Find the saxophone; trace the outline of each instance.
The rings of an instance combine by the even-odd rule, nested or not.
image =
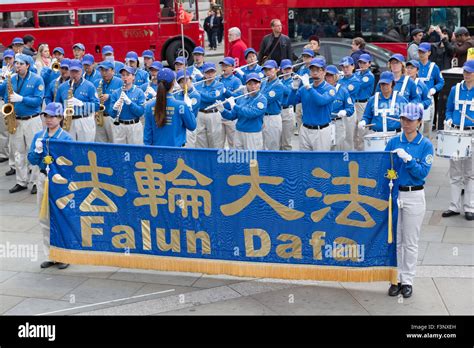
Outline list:
[[[118,100],[120,103],[117,111],[117,115],[115,119],[114,120],[114,125],[118,125],[120,124],[119,119],[121,113],[123,108],[124,100],[123,95],[125,92],[126,86],[127,85],[123,84],[119,100]]]
[[[11,80],[11,74],[10,72],[7,76],[8,101],[8,103],[2,106],[2,112],[4,115],[5,123],[10,134],[15,134],[16,130],[16,115],[14,105],[10,100],[10,95],[14,93],[14,92]]]
[[[99,110],[95,113],[95,117],[96,125],[100,127],[103,127],[104,123],[104,118],[105,106],[104,104],[100,104],[99,106]],[[97,89],[98,96],[100,102],[100,100],[103,95],[103,80],[100,80],[99,85]]]
[[[59,82],[61,77],[58,77],[58,78],[55,83],[54,91],[53,96],[53,102],[57,101],[56,100],[56,97],[59,86]]]
[[[63,126],[64,130],[69,131],[71,127],[72,123],[72,118],[74,115],[74,107],[69,105],[69,101],[73,98],[74,89],[74,80],[71,80],[71,84],[69,89],[67,98],[66,105],[67,106],[64,111],[64,124]]]

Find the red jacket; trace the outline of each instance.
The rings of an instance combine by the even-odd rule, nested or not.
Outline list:
[[[235,66],[238,67],[246,64],[246,62],[244,52],[247,48],[247,46],[240,38],[236,40],[229,43],[229,48],[226,55],[235,59]]]

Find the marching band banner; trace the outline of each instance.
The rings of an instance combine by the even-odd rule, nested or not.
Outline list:
[[[53,141],[46,148],[55,161],[50,165],[49,182],[49,202],[51,229],[51,260],[74,264],[86,264],[255,277],[347,281],[374,281],[389,280],[396,283],[396,245],[395,236],[397,216],[396,203],[389,208],[390,187],[387,173],[392,167],[391,153],[349,152],[284,152],[175,148]],[[393,189],[392,200],[396,202],[397,192]]]

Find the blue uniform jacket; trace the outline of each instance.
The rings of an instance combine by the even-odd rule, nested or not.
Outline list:
[[[224,118],[229,120],[233,120],[237,119],[236,126],[236,130],[242,132],[251,133],[262,132],[263,119],[267,105],[267,100],[259,91],[254,97],[249,95],[236,100],[236,104],[232,110],[230,111],[226,109],[221,113]]]
[[[241,80],[237,77],[233,75],[231,75],[227,77],[221,76],[220,78],[220,82],[224,85],[225,89],[224,98],[228,98],[232,96],[237,96],[243,93],[239,92],[233,92],[238,88],[243,85],[242,84]]]
[[[58,78],[50,82],[46,89],[45,96],[44,95],[45,103],[46,105],[54,101],[54,97],[55,91],[57,95],[57,92],[62,83],[66,82],[62,80],[60,80],[60,77],[58,77]]]
[[[28,71],[25,78],[21,78],[18,74],[14,74],[11,78],[12,85],[14,92],[24,97],[23,98],[22,102],[18,102],[14,103],[16,115],[20,118],[40,113],[45,91],[45,86],[42,78],[38,75],[29,71]],[[4,98],[6,104],[8,100],[8,89],[5,87]]]
[[[282,77],[281,82],[283,86],[283,87],[282,108],[287,108],[290,104],[289,105],[288,99],[292,89],[291,85],[293,81],[293,80],[289,75],[287,79],[283,78]]]
[[[93,70],[92,74],[89,75],[86,73],[85,72],[83,77],[86,78],[84,79],[94,84],[95,84],[95,81],[101,79],[101,75],[97,69],[93,69]]]
[[[260,65],[257,64],[250,67],[245,67],[241,69],[244,74],[245,75],[241,75],[237,73],[235,76],[237,76],[242,82],[244,84],[246,83],[246,79],[249,73],[258,73],[260,77],[260,78],[264,78],[263,69]]]
[[[283,85],[277,76],[273,81],[270,82],[267,80],[263,82],[261,88],[261,92],[267,100],[267,105],[266,114],[271,115],[276,115],[281,114],[284,89]]]
[[[79,115],[86,116],[99,110],[99,100],[97,94],[96,89],[92,83],[81,78],[78,84],[74,84],[74,89],[73,96],[81,101],[85,104],[81,107],[74,106],[74,115]],[[56,98],[56,102],[62,103],[65,108],[67,107],[67,99],[71,81],[69,80],[60,85]]]
[[[143,91],[137,86],[133,85],[128,91],[125,91],[126,94],[132,102],[129,106],[124,102],[119,118],[121,120],[133,120],[139,118],[144,114],[145,108],[145,97]],[[122,89],[117,89],[112,94],[110,107],[111,115],[115,118],[117,115],[117,110],[114,110],[113,107],[115,103],[119,98],[122,92]]]
[[[141,69],[137,69],[136,72],[135,76],[135,80],[134,84],[137,86],[140,86],[149,81],[149,75],[146,71]]]
[[[393,111],[391,108],[393,93],[388,99],[384,97],[382,93],[376,91],[376,94],[379,93],[379,109],[387,109],[391,112],[387,112],[387,116],[398,119],[400,119],[400,113],[402,109],[403,105],[407,103],[407,100],[403,97],[397,94]],[[370,98],[366,106],[365,111],[363,117],[367,124],[376,123],[371,129],[377,132],[383,132],[383,119],[381,115],[375,115],[375,101],[376,95]],[[387,119],[387,130],[391,131],[402,128],[400,122],[393,120]]]
[[[418,72],[418,76],[423,79],[423,81],[426,85],[428,89],[435,88],[438,93],[443,87],[445,82],[439,68],[436,63],[428,61],[426,65],[423,65],[420,61],[420,67]],[[434,64],[430,75],[428,76],[431,64]]]
[[[372,72],[368,69],[364,71],[357,71],[355,74],[358,78],[360,82],[360,87],[358,93],[356,97],[356,102],[360,100],[367,100],[372,96],[374,92],[375,82],[375,78]]]
[[[188,90],[188,96],[191,100],[192,104],[192,109],[193,113],[197,118],[200,107],[201,101],[201,97],[198,91],[194,88],[190,90]],[[174,98],[178,100],[184,101],[184,92],[180,92],[176,94],[174,94]]]
[[[224,99],[225,88],[223,84],[215,79],[209,86],[206,82],[197,84],[196,90],[200,93],[201,97],[201,104],[200,108],[203,109],[215,103],[216,101]]]
[[[419,79],[414,81],[417,87],[417,92],[420,96],[420,100],[422,105],[424,109],[428,109],[431,104],[431,98],[430,98],[428,93],[429,91],[425,83]]]
[[[50,137],[48,133],[48,129],[42,130],[35,134],[29,149],[28,157],[28,161],[33,165],[38,165],[41,171],[42,170],[46,169],[46,165],[43,162],[44,157],[47,155],[46,148],[46,139],[54,139],[58,140],[71,141],[73,140],[69,133],[60,128]],[[39,154],[35,152],[36,144],[36,139],[43,139],[43,152]]]
[[[460,126],[461,118],[462,105],[460,104],[456,107],[455,99],[455,95],[456,85],[452,87],[449,95],[446,107],[446,120],[452,119],[453,124]],[[464,81],[462,81],[459,91],[459,101],[465,100],[474,103],[474,87],[469,90],[466,88]],[[466,105],[466,115],[470,117],[470,118],[474,118],[474,105]],[[474,122],[465,117],[465,121],[464,125],[467,127],[471,127],[474,126]]]
[[[102,93],[105,94],[109,95],[109,98],[105,101],[104,105],[105,107],[105,111],[104,116],[108,116],[112,115],[112,110],[113,104],[111,103],[111,99],[113,92],[117,90],[121,90],[121,89],[123,85],[123,81],[115,76],[113,76],[113,78],[107,83],[104,81],[102,85]],[[100,83],[101,79],[97,80],[96,80],[95,84],[94,84],[96,88],[97,89]]]
[[[348,90],[347,90],[345,86],[340,85],[336,85],[336,90],[337,90],[336,94],[335,99],[332,105],[332,117],[336,117],[338,112],[341,110],[346,110],[348,117],[352,116],[355,110],[353,101]]]
[[[343,78],[339,79],[338,83],[345,87],[348,91],[352,99],[354,100],[358,97],[361,84],[359,78],[355,75],[354,74],[349,77],[345,77],[345,75]]]

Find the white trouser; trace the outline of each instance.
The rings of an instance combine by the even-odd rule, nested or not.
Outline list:
[[[13,136],[9,134],[8,137],[8,154],[9,162],[8,160],[9,165],[11,168],[15,168],[15,149],[13,140]]]
[[[297,103],[295,109],[295,116],[296,132],[299,132],[302,124],[302,105],[301,103]]]
[[[345,136],[342,149],[348,151],[353,151],[354,149],[354,134],[356,127],[357,129],[357,123],[356,116],[354,113],[352,116],[348,117],[343,117],[343,121],[345,129]]]
[[[228,144],[229,148],[234,148],[235,144],[234,137],[235,137],[236,125],[236,121],[234,120],[230,120],[222,119],[222,123],[224,135],[224,145],[226,139]]]
[[[321,129],[309,129],[304,126],[301,126],[299,137],[300,151],[330,151],[331,147],[331,130],[329,126],[325,128]]]
[[[364,135],[366,134],[365,130],[360,130],[357,126],[358,122],[361,121],[366,108],[367,102],[361,103],[357,102],[356,104],[355,102],[355,115],[354,115],[350,117],[354,118],[356,115],[356,119],[354,120],[353,143],[354,149],[358,151],[363,151],[364,149]]]
[[[40,217],[40,228],[43,234],[43,250],[45,255],[49,260],[50,237],[50,215],[48,209],[47,215],[44,219]],[[38,211],[42,210],[41,209],[41,204],[43,199],[44,193],[44,188],[46,177],[46,175],[42,173],[39,173],[38,178],[36,183],[37,185],[37,197]]]
[[[196,138],[196,133],[197,135],[196,129],[193,131],[186,129],[186,142],[185,147],[188,148],[195,148]]]
[[[331,150],[337,151],[341,151],[344,150],[344,143],[347,136],[346,133],[346,128],[344,122],[344,118],[347,118],[345,117],[341,118],[343,119],[338,119],[333,121],[335,128],[335,144],[331,146]]]
[[[451,201],[448,209],[457,212],[461,212],[461,205],[463,208],[464,212],[469,212],[474,213],[474,163],[472,155],[471,158],[456,160],[450,159],[450,167],[449,171],[451,188]],[[462,197],[461,192],[464,187],[464,200],[461,204]]]
[[[83,142],[94,142],[96,133],[96,126],[94,116],[94,114],[91,114],[87,117],[78,118],[72,120],[70,130],[68,131],[71,136],[73,140]]]
[[[9,143],[8,145],[9,139],[9,135],[5,122],[3,115],[4,114],[0,114],[0,158],[9,158]],[[0,111],[4,104],[3,101],[0,101]]]
[[[234,137],[235,148],[241,150],[263,150],[263,137],[262,132],[248,133],[250,132],[243,132],[236,130]]]
[[[280,145],[282,130],[282,119],[280,113],[275,115],[268,115],[264,116],[263,121],[263,128],[262,132],[263,134],[264,150],[280,150]]]
[[[113,125],[113,135],[114,143],[119,144],[128,144],[143,145],[143,126],[141,122],[139,122],[132,124],[124,124],[120,123],[119,125]]]
[[[195,144],[196,148],[224,148],[224,133],[221,114],[219,112],[207,113],[199,112],[197,120],[196,142]]]
[[[114,143],[113,134],[113,118],[110,116],[104,116],[103,120],[104,120],[103,126],[97,126],[96,124],[96,130],[95,141],[98,142],[110,143]]]
[[[398,282],[408,285],[412,285],[414,280],[418,254],[418,242],[422,224],[426,208],[425,194],[423,189],[418,191],[405,192],[399,191],[398,202],[399,209],[398,213],[397,234],[397,253],[398,275]]]
[[[292,105],[287,108],[282,110],[281,116],[282,120],[281,146],[280,147],[281,150],[292,151],[292,146],[291,142],[294,131],[295,120],[294,122],[294,110]]]
[[[35,183],[38,175],[39,170],[37,166],[32,166],[28,164],[27,156],[33,139],[36,133],[42,130],[42,123],[40,117],[36,117],[25,120],[17,120],[17,126],[15,134],[11,135],[15,157],[16,179],[18,185],[27,186],[28,182]],[[31,176],[29,181],[28,176],[29,168],[31,168]]]

